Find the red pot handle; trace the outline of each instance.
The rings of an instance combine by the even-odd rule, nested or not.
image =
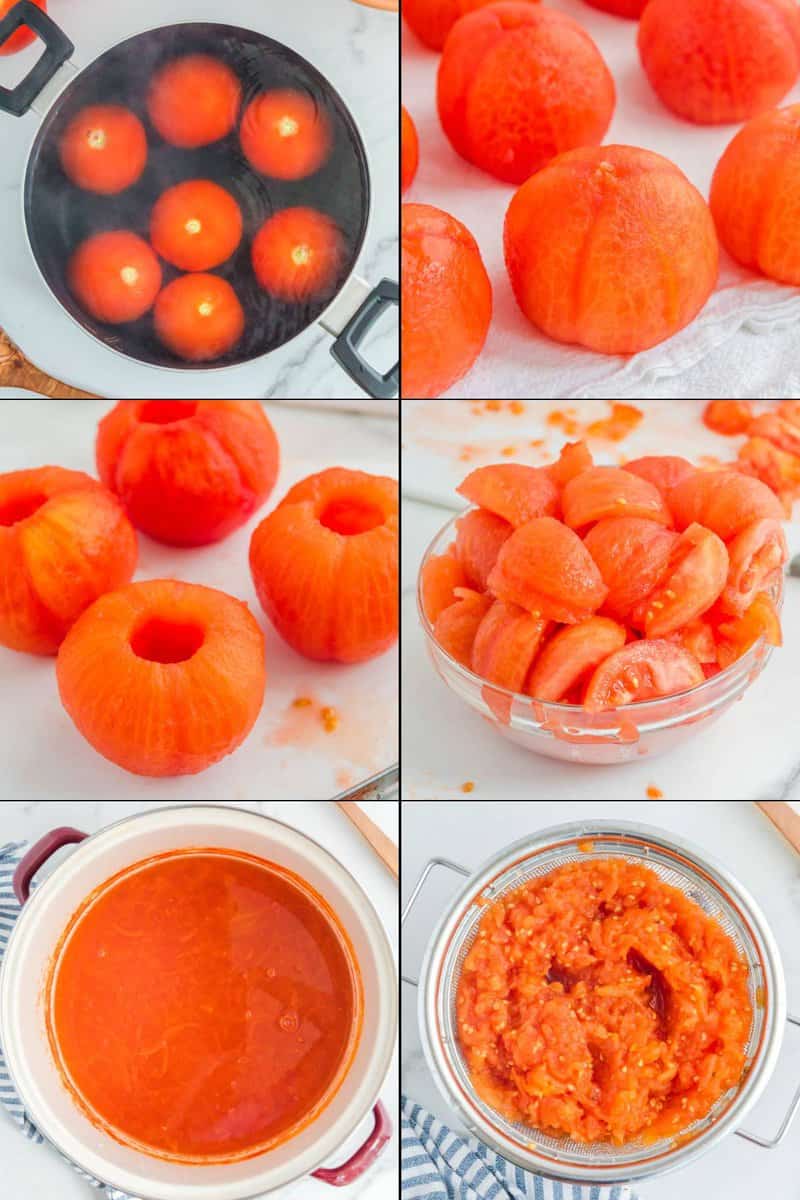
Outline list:
[[[373,1109],[373,1129],[363,1145],[341,1166],[334,1168],[320,1168],[312,1173],[314,1178],[337,1187],[345,1186],[355,1181],[376,1161],[383,1151],[393,1132],[391,1122],[383,1103],[378,1101]]]
[[[56,851],[67,845],[80,843],[87,838],[88,834],[69,827],[61,827],[47,833],[28,851],[17,867],[13,879],[13,889],[21,906],[29,899],[32,880],[38,871]]]

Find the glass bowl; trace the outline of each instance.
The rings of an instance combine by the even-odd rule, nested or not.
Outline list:
[[[444,553],[456,536],[455,523],[465,513],[459,512],[438,532],[423,556],[417,586],[417,604],[429,656],[441,679],[463,702],[487,719],[501,735],[532,752],[561,760],[590,765],[614,765],[657,755],[681,744],[719,718],[736,701],[740,699],[765,666],[773,649],[762,639],[737,661],[693,689],[654,700],[624,705],[609,711],[590,713],[579,705],[540,701],[487,682],[450,656],[436,641],[432,625],[424,613],[421,596],[422,571],[431,557]],[[782,584],[772,596],[778,605],[782,598]]]

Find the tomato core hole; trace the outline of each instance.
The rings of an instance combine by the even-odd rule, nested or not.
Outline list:
[[[46,503],[47,497],[37,493],[11,497],[6,503],[0,505],[0,526],[10,527],[34,514],[42,505]]]
[[[356,497],[347,497],[334,500],[327,504],[320,516],[321,524],[337,533],[347,536],[363,533],[383,524],[385,519],[383,511],[376,505]]]
[[[131,647],[136,656],[147,661],[170,664],[188,661],[200,649],[204,641],[204,631],[197,625],[154,617],[149,619],[135,631],[131,640]]]
[[[197,402],[189,401],[151,401],[145,403],[139,411],[139,420],[144,423],[167,424],[193,417],[197,409]]]

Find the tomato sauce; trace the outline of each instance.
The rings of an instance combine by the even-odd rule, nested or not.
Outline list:
[[[130,867],[100,887],[73,916],[59,945],[50,971],[48,1021],[51,1046],[66,1085],[90,1120],[119,1141],[157,1156],[189,1161],[231,1161],[249,1157],[280,1144],[314,1119],[331,1099],[350,1067],[361,1032],[362,985],[353,950],[332,909],[305,881],[284,868],[238,852],[200,849],[161,855]]]
[[[568,864],[503,897],[487,910],[463,966],[457,997],[458,1035],[474,1087],[483,1100],[512,1121],[581,1141],[622,1143],[638,1138],[648,1141],[677,1134],[710,1111],[715,1102],[742,1079],[753,1013],[747,986],[747,966],[728,935],[694,903],[647,868],[619,859],[599,859]]]

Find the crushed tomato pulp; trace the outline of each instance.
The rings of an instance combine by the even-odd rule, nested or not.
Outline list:
[[[742,1079],[752,1016],[745,961],[721,926],[678,890],[666,884],[651,870],[623,859],[599,859],[565,865],[509,894],[488,907],[462,969],[457,998],[458,1034],[474,1087],[481,1098],[508,1119],[583,1142],[648,1140],[674,1135],[708,1113],[716,1101]]]

